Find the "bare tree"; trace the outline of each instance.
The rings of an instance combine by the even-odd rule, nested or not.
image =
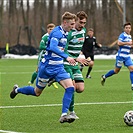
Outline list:
[[[16,44],[17,37],[21,40],[20,43],[26,44],[27,42],[32,45],[34,45],[35,41],[32,41],[33,37],[37,39],[37,43],[39,44],[41,37],[46,31],[46,25],[51,22],[56,24],[60,24],[61,16],[63,12],[68,11],[73,12],[71,13],[76,13],[81,10],[83,10],[88,14],[88,18],[86,26],[86,28],[90,27],[94,28],[96,36],[101,43],[107,45],[111,43],[117,39],[119,33],[121,32],[123,23],[123,14],[122,12],[123,0],[68,0],[32,0],[32,6],[30,0],[0,0],[0,38],[2,38],[0,41],[0,46],[5,46],[6,42],[10,43],[10,47],[11,46]],[[133,0],[126,0],[126,12],[127,20],[133,23]],[[17,34],[21,36],[20,39],[17,35]]]
[[[54,15],[53,17],[54,11],[53,13],[54,9],[54,0],[49,0],[49,7],[48,16],[49,14],[48,19],[49,23],[53,22],[53,21]]]
[[[128,1],[130,0],[126,1],[126,16],[127,16],[126,20],[132,23],[132,26],[133,24],[133,1],[132,0]],[[133,32],[131,33],[132,35],[133,37]],[[132,32],[133,30],[133,26],[132,27]]]
[[[1,0],[0,3],[0,38],[4,38],[2,37],[2,33],[3,29],[2,31],[3,19],[3,6],[4,0]]]
[[[58,0],[57,3],[58,1],[57,6],[58,11],[57,18],[57,24],[60,24],[61,23],[61,19],[62,9],[61,11],[62,7],[62,0]]]

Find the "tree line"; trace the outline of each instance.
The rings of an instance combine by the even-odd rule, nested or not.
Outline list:
[[[61,21],[61,16],[65,11],[69,11],[73,13],[77,13],[77,12],[82,10],[86,12],[88,14],[88,18],[86,26],[87,30],[90,27],[94,29],[96,38],[97,37],[98,42],[104,45],[108,45],[112,44],[116,39],[117,41],[118,35],[122,32],[123,26],[123,0],[69,0],[0,0],[0,47],[5,47],[6,43],[9,43],[10,46],[13,46],[17,44],[31,45],[35,47],[38,47],[40,41],[43,34],[46,33],[46,27],[48,23],[53,23],[56,25],[60,25]],[[126,21],[133,23],[133,0],[125,0],[126,8]]]

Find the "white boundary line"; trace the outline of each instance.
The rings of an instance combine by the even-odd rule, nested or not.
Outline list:
[[[0,109],[15,108],[23,108],[38,107],[45,107],[56,106],[60,106],[63,104],[46,104],[42,105],[31,105],[17,106],[0,106]],[[128,101],[124,102],[101,102],[87,103],[75,103],[75,105],[103,105],[118,104],[129,104],[133,103],[133,101]],[[0,132],[5,133],[23,133],[21,132],[16,132],[12,131],[0,130]]]
[[[0,109],[14,108],[25,108],[38,107],[48,107],[52,106],[53,107],[58,106],[62,106],[62,104],[45,104],[41,105],[28,105],[14,106],[0,106]],[[129,104],[133,103],[133,101],[127,101],[125,102],[101,102],[87,103],[75,103],[75,105],[78,105],[76,106],[81,105],[103,105],[116,104]]]
[[[12,74],[31,74],[33,72],[1,72],[1,75]],[[108,70],[95,70],[92,72],[106,72]],[[127,69],[123,70],[121,70],[121,72],[125,72],[129,70]]]
[[[8,131],[4,130],[0,130],[0,132],[5,133],[22,133],[20,132]]]

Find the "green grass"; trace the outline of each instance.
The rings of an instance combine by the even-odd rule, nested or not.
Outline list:
[[[123,67],[120,73],[106,80],[105,86],[101,86],[100,81],[101,74],[105,74],[109,70],[114,68],[115,60],[95,60],[95,64],[93,69],[91,73],[92,79],[85,79],[85,90],[82,94],[75,93],[75,110],[80,119],[70,124],[66,123],[60,125],[59,120],[61,113],[61,107],[62,99],[64,91],[60,85],[59,89],[54,89],[53,87],[47,88],[44,90],[40,97],[27,96],[23,95],[17,95],[15,99],[10,99],[9,94],[12,89],[13,85],[17,83],[20,86],[26,86],[31,77],[32,72],[36,70],[36,63],[37,61],[33,59],[29,60],[17,59],[0,59],[0,132],[2,132],[1,130],[8,131],[22,132],[49,133],[60,133],[64,132],[77,133],[133,133],[133,127],[127,127],[123,121],[123,117],[126,111],[133,109],[133,103],[125,103],[128,101],[133,101],[133,93],[130,88],[131,88],[129,76],[129,72],[127,68]],[[87,70],[86,66],[83,71],[83,75],[85,76]],[[53,106],[45,106],[46,105],[50,105],[53,104]],[[31,106],[29,105],[38,105],[38,106]],[[124,103],[118,103],[123,101]],[[40,105],[45,105],[41,107]],[[84,104],[77,104],[82,103]]]

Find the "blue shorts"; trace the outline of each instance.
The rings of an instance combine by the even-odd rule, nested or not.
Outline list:
[[[49,80],[49,79],[53,78],[54,79],[58,82],[60,82],[62,80],[68,79],[70,78],[70,74],[68,74],[65,70],[63,64],[62,66],[54,65],[45,65],[45,63],[40,63],[39,68],[38,74],[36,82],[36,86],[40,89],[44,89],[46,86]]]
[[[128,67],[129,66],[133,66],[133,64],[132,60],[130,56],[128,57],[124,57],[116,56],[116,63],[115,65],[117,68],[121,68],[123,63],[124,65],[124,66]]]

